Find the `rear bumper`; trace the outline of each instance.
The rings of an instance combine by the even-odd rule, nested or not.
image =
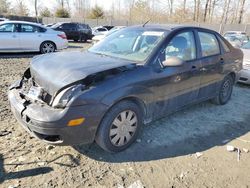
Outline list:
[[[55,109],[48,106],[42,106],[38,104],[27,104],[26,100],[21,98],[17,89],[13,89],[9,91],[8,96],[12,111],[15,117],[25,130],[37,138],[42,140],[47,143],[55,145],[73,145],[82,143],[84,144],[91,143],[94,141],[97,128],[107,107],[101,104],[95,105],[89,105],[73,107],[68,107],[64,109],[60,110]],[[85,121],[81,124],[77,126],[71,127],[67,126],[68,122],[73,119],[82,118],[80,117],[85,117]]]
[[[250,70],[244,69],[242,69],[239,73],[239,77],[238,82],[248,84],[250,84]]]
[[[66,39],[61,39],[59,40],[58,40],[56,44],[57,48],[57,50],[62,50],[68,48],[68,40]]]

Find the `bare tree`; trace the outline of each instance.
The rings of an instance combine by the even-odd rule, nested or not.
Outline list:
[[[9,6],[9,2],[6,0],[0,0],[0,14],[6,14],[10,12]]]
[[[16,6],[14,8],[15,14],[21,16],[28,16],[29,12],[28,14],[28,8],[27,7],[22,0],[16,0]]]

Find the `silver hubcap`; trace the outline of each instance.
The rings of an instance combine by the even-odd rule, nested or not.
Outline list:
[[[227,98],[230,93],[230,81],[228,80],[223,84],[222,91],[222,96],[225,98]]]
[[[42,46],[44,47],[42,48],[44,53],[49,53],[54,52],[55,48],[54,50],[54,45],[50,43],[46,43]]]
[[[122,112],[116,117],[112,123],[112,124],[109,135],[110,137],[111,143],[116,146],[122,146],[129,142],[133,136],[137,128],[137,118],[136,114],[132,111],[131,110],[127,110]]]

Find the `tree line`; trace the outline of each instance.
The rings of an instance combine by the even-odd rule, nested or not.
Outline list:
[[[233,23],[246,23],[250,21],[250,12],[246,10],[250,5],[248,1],[244,0],[180,0],[176,1],[172,0],[111,0],[111,6],[109,10],[105,10],[99,6],[97,0],[94,7],[90,0],[57,0],[57,6],[55,10],[51,10],[42,5],[43,1],[41,0],[28,0],[33,6],[36,17],[61,17],[66,18],[71,17],[94,18],[109,18],[121,20],[126,19],[132,22],[145,21],[150,20],[153,22],[179,22],[183,23],[187,22],[222,23],[228,24]],[[16,0],[15,4],[12,8],[9,0],[0,0],[0,15],[5,15],[12,14],[22,16],[28,16],[30,11],[22,0]]]

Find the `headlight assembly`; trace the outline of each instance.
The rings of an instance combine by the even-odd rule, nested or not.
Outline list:
[[[67,103],[75,96],[82,91],[83,91],[85,86],[78,84],[80,85],[75,85],[70,87],[63,90],[57,95],[56,96],[53,101],[52,106],[52,107],[57,108],[62,108],[66,107]]]

